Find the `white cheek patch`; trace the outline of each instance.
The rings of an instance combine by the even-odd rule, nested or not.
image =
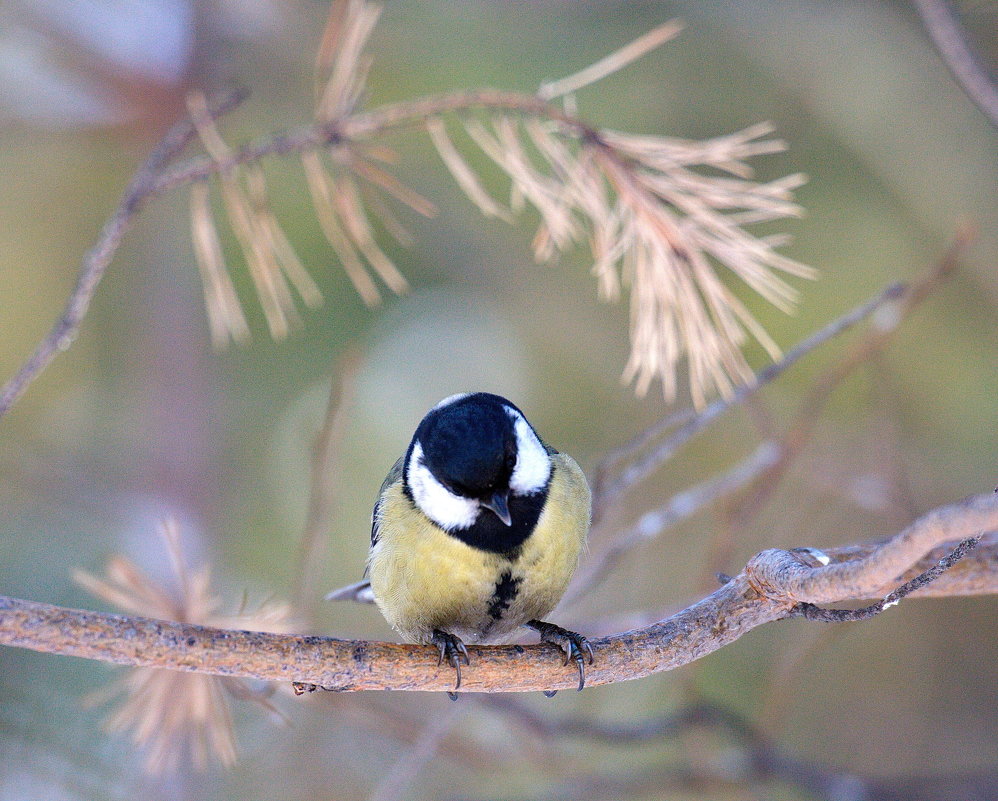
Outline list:
[[[432,474],[424,462],[422,446],[416,441],[411,454],[407,468],[408,484],[416,504],[424,514],[446,531],[469,528],[477,519],[480,512],[480,506],[476,501],[456,495],[441,484]]]
[[[552,467],[550,457],[538,437],[522,415],[515,410],[507,409],[507,412],[514,423],[514,429],[517,442],[517,462],[510,479],[510,487],[515,495],[530,495],[538,492],[545,487],[550,477]]]

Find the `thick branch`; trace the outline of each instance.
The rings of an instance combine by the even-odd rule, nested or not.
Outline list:
[[[764,551],[751,559],[745,568],[761,593],[797,601],[818,604],[877,596],[887,586],[897,583],[897,578],[926,553],[940,543],[995,530],[998,526],[998,499],[992,494],[969,497],[958,503],[931,511],[894,537],[860,558],[816,568],[807,567],[788,551],[770,550]]]
[[[454,671],[436,665],[436,650],[430,647],[230,630],[69,609],[0,596],[0,644],[131,665],[164,668],[210,674],[309,683],[340,691],[377,690],[451,690]],[[998,529],[998,497],[987,494],[934,510],[892,539],[855,560],[809,569],[786,551],[768,550],[754,557],[745,570],[706,598],[654,625],[593,641],[598,657],[586,673],[590,686],[634,679],[685,665],[734,641],[753,628],[788,616],[799,601],[829,602],[868,597],[909,569],[919,573],[935,561],[934,550],[953,540]],[[463,670],[463,687],[470,692],[511,692],[572,688],[578,683],[573,668],[562,665],[561,652],[552,645],[470,647],[471,665]],[[976,550],[919,594],[998,593],[998,537],[991,533]],[[856,556],[855,548],[844,549],[846,559]],[[824,552],[832,559],[838,558],[834,549]]]

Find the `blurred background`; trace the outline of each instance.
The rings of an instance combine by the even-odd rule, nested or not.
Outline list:
[[[113,609],[71,580],[74,567],[99,575],[112,554],[122,554],[157,581],[172,581],[157,527],[165,516],[177,520],[190,564],[209,564],[225,610],[299,593],[297,630],[354,638],[392,639],[376,608],[320,603],[325,591],[360,578],[368,544],[370,511],[381,480],[429,406],[457,390],[486,389],[513,398],[550,443],[572,454],[591,476],[606,454],[673,410],[654,388],[642,399],[619,380],[628,356],[628,306],[600,303],[584,252],[553,266],[532,263],[530,215],[514,226],[482,217],[455,186],[423,132],[392,136],[400,176],[439,207],[433,219],[397,212],[415,240],[408,250],[381,240],[413,290],[368,310],[353,290],[320,232],[299,160],[271,159],[265,166],[276,213],[326,299],[285,342],[272,342],[231,236],[223,244],[253,333],[250,345],[213,351],[192,247],[186,190],[152,200],[123,241],[71,350],[59,356],[0,424],[0,594],[74,607]],[[591,546],[594,555],[640,514],[746,458],[761,440],[806,421],[807,439],[783,471],[724,497],[623,557],[603,585],[556,611],[554,620],[585,632],[611,632],[666,615],[711,590],[714,570],[735,573],[763,547],[844,544],[888,536],[931,507],[995,487],[998,443],[998,132],[952,81],[909,4],[884,2],[535,2],[392,0],[372,37],[368,106],[460,88],[488,86],[533,91],[543,82],[573,73],[675,15],[687,23],[678,39],[577,95],[579,115],[597,125],[634,133],[705,139],[769,119],[790,148],[753,162],[762,180],[802,171],[810,177],[797,196],[808,215],[779,227],[794,236],[785,253],[822,271],[787,317],[739,288],[738,292],[784,349],[896,280],[915,278],[936,265],[965,222],[978,230],[957,271],[908,319],[890,344],[843,380],[822,409],[807,410],[808,392],[863,333],[836,339],[694,440],[615,508]],[[271,696],[269,705],[233,701],[237,764],[148,774],[143,746],[101,727],[111,708],[82,701],[123,672],[106,664],[0,649],[0,799],[199,798],[283,799],[448,798],[869,798],[919,777],[947,777],[928,798],[996,798],[998,715],[995,600],[977,598],[907,602],[884,617],[835,629],[797,621],[770,626],[687,668],[635,682],[494,703],[424,694]],[[11,377],[60,314],[85,254],[137,166],[183,109],[186,92],[246,86],[251,98],[218,124],[228,142],[237,144],[311,119],[314,59],[329,7],[323,2],[247,0],[10,0],[0,8],[0,379]],[[329,523],[303,558],[313,445],[327,415],[331,386],[336,410]],[[956,5],[971,41],[993,72],[998,58],[998,5],[965,1]],[[706,702],[734,713],[738,726],[700,722],[629,740],[613,727],[641,726]],[[793,761],[794,770],[764,769],[754,757],[762,737]],[[490,190],[505,192],[501,176],[486,170]],[[982,776],[974,796],[958,777]]]

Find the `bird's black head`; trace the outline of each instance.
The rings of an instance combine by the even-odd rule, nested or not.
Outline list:
[[[509,551],[529,535],[543,505],[552,465],[547,450],[517,407],[502,397],[484,392],[453,396],[442,401],[425,416],[416,430],[405,461],[405,489],[410,498],[432,521],[469,544],[489,550]]]
[[[424,462],[434,477],[452,492],[466,498],[485,499],[500,491],[506,490],[517,459],[517,443],[513,421],[507,411],[513,406],[496,395],[476,393],[436,408],[423,419],[415,434],[423,449]]]

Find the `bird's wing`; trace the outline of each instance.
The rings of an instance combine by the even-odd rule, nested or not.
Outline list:
[[[377,542],[379,534],[378,515],[383,496],[387,489],[393,484],[402,480],[405,456],[401,456],[389,471],[379,491],[378,498],[373,510],[372,515],[371,546],[373,547]]]

